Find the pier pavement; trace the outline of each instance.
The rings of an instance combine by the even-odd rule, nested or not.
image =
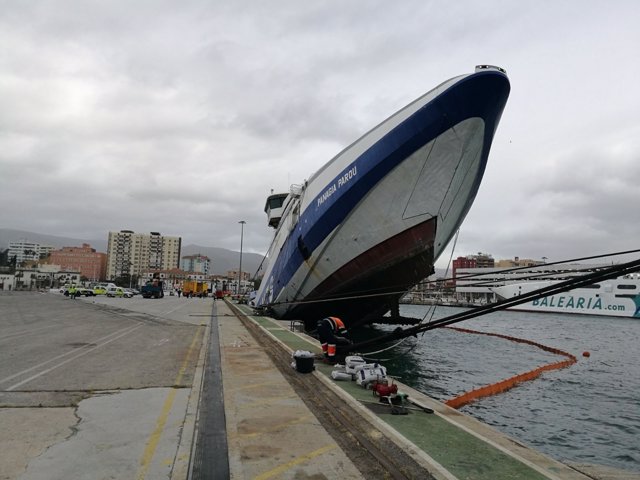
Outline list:
[[[160,299],[91,297],[73,300],[57,294],[11,292],[0,297],[0,479],[42,480],[63,479],[94,479],[279,478],[330,478],[361,479],[362,475],[338,447],[244,327],[220,300],[170,297]],[[223,372],[224,396],[222,427],[228,448],[228,467],[211,463],[220,457],[198,449],[197,443],[208,436],[196,427],[209,425],[198,405],[207,391],[203,384],[208,369],[216,368]],[[220,353],[217,364],[206,365],[212,327],[216,330]],[[209,391],[221,391],[221,384],[208,385]]]
[[[210,299],[187,299],[169,296],[162,299],[112,299],[101,297],[73,300],[53,293],[0,293],[0,479],[119,479],[282,478],[286,479],[323,478],[461,478],[638,479],[637,475],[582,466],[570,468],[541,455],[479,423],[409,389],[411,395],[437,411],[435,415],[392,416],[363,405],[365,391],[350,383],[336,383],[327,378],[331,368],[321,364],[313,374],[299,374],[286,365],[294,349],[317,349],[314,339],[290,330],[290,323],[252,316],[249,309]],[[390,476],[365,456],[368,449],[401,464],[398,474]],[[320,401],[328,394],[334,396],[334,404]],[[394,463],[385,465],[393,472]],[[489,461],[478,461],[488,454]]]

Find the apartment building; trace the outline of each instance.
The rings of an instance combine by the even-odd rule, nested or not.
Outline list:
[[[81,247],[64,247],[58,250],[54,250],[50,253],[49,262],[51,264],[59,265],[63,269],[79,271],[82,277],[92,281],[105,280],[107,257],[106,253],[97,252],[89,244],[83,243]]]
[[[55,249],[56,247],[27,241],[28,240],[19,240],[21,241],[11,242],[9,244],[8,258],[11,259],[16,256],[16,264],[19,265],[29,261],[37,261]]]
[[[148,234],[136,233],[130,230],[122,230],[118,232],[109,232],[107,254],[107,279],[113,280],[124,275],[134,275],[139,277],[149,270],[167,270],[179,267],[181,244],[181,237],[162,236],[159,232],[152,232]]]
[[[200,254],[191,255],[183,256],[181,260],[181,268],[183,271],[201,273],[207,275],[209,274],[211,266],[211,260],[206,256]]]
[[[228,270],[226,273],[227,278],[229,278],[234,279],[232,278],[238,279],[239,275],[238,272],[240,271],[236,270]],[[251,273],[249,272],[243,271],[242,273],[241,280],[244,281],[249,281],[251,278]]]
[[[479,252],[477,255],[468,255],[465,257],[459,257],[452,262],[452,279],[446,285],[453,288],[456,284],[456,278],[460,269],[481,268],[493,268],[495,262],[491,254]]]

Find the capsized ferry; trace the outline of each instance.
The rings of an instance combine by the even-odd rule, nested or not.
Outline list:
[[[432,273],[434,263],[459,227],[470,208],[480,185],[494,135],[510,91],[510,84],[505,71],[498,67],[481,65],[474,72],[449,79],[385,120],[341,152],[301,185],[291,187],[290,192],[273,194],[267,198],[265,209],[270,227],[277,229],[267,255],[261,284],[251,304],[259,310],[265,310],[278,318],[304,320],[307,329],[314,329],[316,321],[328,315],[339,316],[350,326],[388,319],[399,319],[398,300],[414,285]]]
[[[640,318],[640,277],[636,275],[629,275],[624,277],[593,284],[566,292],[545,297],[510,308],[516,310],[543,312],[568,313]],[[490,288],[501,299],[508,299],[559,283],[559,281],[534,281],[511,284]]]

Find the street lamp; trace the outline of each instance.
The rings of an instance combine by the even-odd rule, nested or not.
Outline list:
[[[238,280],[237,295],[240,295],[240,285],[242,273],[242,262],[243,240],[243,232],[244,224],[247,223],[243,220],[238,222],[241,226],[241,235],[240,256],[240,263],[239,267]]]

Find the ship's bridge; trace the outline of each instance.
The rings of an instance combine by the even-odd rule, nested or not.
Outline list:
[[[266,201],[265,209],[264,210],[268,217],[268,225],[274,228],[277,228],[282,217],[284,209],[284,202],[289,193],[279,193],[277,194],[273,194],[268,197]]]

